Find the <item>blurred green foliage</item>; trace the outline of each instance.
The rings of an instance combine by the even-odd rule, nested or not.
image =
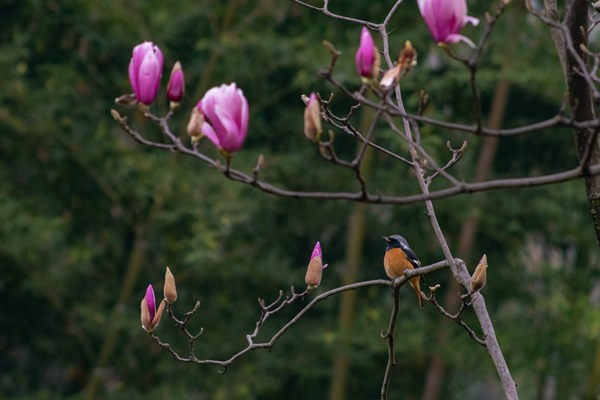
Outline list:
[[[336,298],[321,304],[280,340],[271,352],[253,352],[220,376],[216,368],[179,364],[151,342],[139,326],[139,301],[149,281],[160,294],[165,264],[175,272],[180,297],[174,308],[180,313],[203,301],[193,327],[206,329],[197,347],[200,358],[226,358],[242,347],[259,314],[256,297],[274,300],[279,290],[302,287],[306,263],[315,240],[321,240],[328,267],[322,287],[333,288],[341,281],[350,203],[280,199],[230,182],[191,158],[142,147],[126,137],[109,115],[115,97],[129,91],[126,71],[133,45],[152,39],[165,53],[163,84],[174,61],[183,62],[188,92],[171,125],[182,137],[189,111],[208,87],[235,80],[244,91],[252,108],[247,147],[233,158],[234,167],[250,172],[260,152],[267,158],[263,178],[287,188],[313,190],[357,190],[351,173],[329,166],[302,134],[302,93],[317,91],[325,98],[333,90],[315,74],[330,61],[320,41],[329,39],[342,53],[335,77],[354,89],[360,86],[352,65],[360,27],[328,18],[288,2],[270,0],[188,1],[173,2],[6,0],[0,4],[0,213],[0,397],[8,399],[93,398],[129,399],[196,398],[227,399],[325,398],[328,389],[332,358],[343,339],[351,365],[348,393],[359,400],[378,394],[387,355],[379,332],[388,324],[390,292],[375,287],[360,292],[350,337],[340,338]],[[436,202],[442,226],[451,244],[456,245],[463,219],[476,214],[482,224],[468,265],[487,252],[490,265],[486,297],[498,336],[523,398],[533,398],[551,386],[560,398],[585,391],[600,328],[598,265],[599,260],[582,181],[545,187],[462,196]],[[525,16],[520,4],[513,4],[498,24],[478,77],[486,116],[497,80],[509,79],[511,88],[504,126],[516,126],[550,117],[560,108],[564,87],[547,29]],[[486,352],[430,308],[416,310],[411,293],[403,294],[397,334],[397,361],[389,397],[419,398],[432,355],[441,353],[450,369],[443,387],[444,398],[476,398],[484,390],[496,390],[499,384]],[[472,110],[467,72],[432,43],[414,4],[405,3],[392,20],[391,51],[398,51],[406,38],[418,49],[420,64],[403,83],[406,104],[414,110],[421,88],[431,96],[427,115],[469,123]],[[404,233],[425,265],[442,259],[421,204],[400,207],[369,206],[360,279],[383,278],[381,234]],[[575,152],[570,131],[554,129],[500,142],[492,177],[508,177],[552,172],[575,165]],[[368,187],[388,194],[417,191],[409,170],[377,155]],[[332,2],[332,11],[381,22],[393,1],[377,2]],[[465,136],[424,126],[423,140],[443,163],[447,139],[459,145]],[[470,137],[466,158],[455,168],[461,179],[472,179],[481,139]],[[128,112],[133,127],[156,139],[160,131],[138,113]],[[265,335],[287,321],[304,304],[298,304],[271,319]],[[181,349],[184,344],[176,330],[163,320],[158,333]],[[403,150],[383,124],[376,142],[399,151]],[[342,154],[352,151],[353,141],[338,132],[336,140]],[[448,271],[439,271],[427,279],[447,287]],[[342,114],[351,104],[337,92],[334,108]],[[481,17],[489,3],[477,2],[470,13]],[[449,333],[448,343],[436,342],[440,329]],[[166,101],[158,101],[153,110],[166,111]],[[468,27],[468,34],[476,38],[480,30]]]

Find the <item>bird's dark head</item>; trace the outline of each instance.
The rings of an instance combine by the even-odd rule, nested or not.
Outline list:
[[[394,248],[402,248],[404,249],[409,247],[407,241],[403,236],[396,234],[393,235],[389,236],[383,236],[383,238],[387,243],[386,250],[388,250]]]

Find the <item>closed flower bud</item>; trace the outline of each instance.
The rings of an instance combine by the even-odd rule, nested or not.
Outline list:
[[[147,41],[134,47],[132,57],[129,66],[129,77],[130,83],[137,100],[143,104],[148,105],[152,103],[156,97],[161,80],[163,65],[163,55],[159,48],[151,42]]]
[[[202,132],[202,127],[204,123],[204,118],[202,114],[198,108],[194,107],[191,114],[187,127],[187,133],[191,136],[193,141],[199,141],[203,135]]]
[[[164,302],[161,302],[157,311],[156,306],[154,291],[151,283],[147,288],[146,293],[144,297],[141,301],[141,320],[142,326],[146,331],[151,332],[157,327],[160,321],[164,307]]]
[[[401,72],[399,77],[404,77],[413,67],[417,65],[417,52],[414,48],[409,40],[407,40],[404,47],[401,51],[399,56],[398,63],[400,67]]]
[[[306,107],[304,111],[304,132],[306,137],[310,140],[315,142],[319,140],[322,130],[320,111],[320,107],[319,102],[315,93],[311,93],[310,97],[306,101]],[[306,96],[303,95],[303,98],[306,99]]]
[[[478,264],[472,276],[472,293],[476,292],[480,290],[484,287],[486,283],[487,273],[487,267],[488,267],[486,254],[484,254]]]
[[[360,45],[356,53],[355,62],[357,71],[362,78],[366,80],[376,79],[379,73],[379,69],[380,57],[376,47],[375,47],[373,39],[369,31],[366,27],[363,27],[361,31],[360,41]]]
[[[167,97],[170,102],[175,103],[180,102],[184,95],[185,91],[185,84],[183,71],[181,65],[181,64],[178,60],[173,67],[167,87]]]
[[[177,298],[177,294],[175,282],[174,277],[168,266],[166,269],[165,278],[163,292],[165,300],[170,304],[175,302]]]
[[[467,15],[467,7],[466,0],[417,0],[419,9],[435,41],[439,43],[450,44],[462,41],[474,48],[474,43],[466,37],[460,34],[461,30],[468,22],[476,26],[480,20]]]
[[[322,262],[322,253],[319,241],[317,242],[313,250],[306,273],[305,278],[305,282],[308,286],[308,290],[311,290],[317,287],[321,283],[322,277],[322,273],[323,269],[327,267],[327,264],[323,265]]]

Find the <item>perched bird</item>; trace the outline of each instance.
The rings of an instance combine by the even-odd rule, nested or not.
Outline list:
[[[421,267],[421,264],[413,250],[409,246],[405,238],[400,235],[395,234],[388,237],[384,236],[383,238],[387,243],[384,259],[384,267],[387,274],[391,279],[395,279],[401,277],[405,270]],[[418,299],[420,308],[423,308],[420,286],[420,277],[415,277],[410,279],[409,283],[416,292]]]

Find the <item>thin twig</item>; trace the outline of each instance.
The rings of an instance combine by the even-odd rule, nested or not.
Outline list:
[[[381,396],[381,400],[385,400],[387,397],[388,390],[391,379],[392,368],[396,365],[395,357],[394,334],[399,308],[399,286],[394,285],[393,290],[393,305],[390,316],[390,321],[386,333],[382,335],[382,338],[387,339],[388,345],[388,357],[385,370],[380,394]]]
[[[471,338],[473,340],[477,343],[485,347],[486,347],[485,341],[477,336],[473,329],[469,327],[467,323],[462,319],[462,315],[465,309],[466,302],[464,300],[461,304],[459,311],[454,315],[447,312],[438,302],[435,295],[433,291],[428,298],[428,299],[436,308],[441,314],[448,318],[452,320],[464,328]]]

